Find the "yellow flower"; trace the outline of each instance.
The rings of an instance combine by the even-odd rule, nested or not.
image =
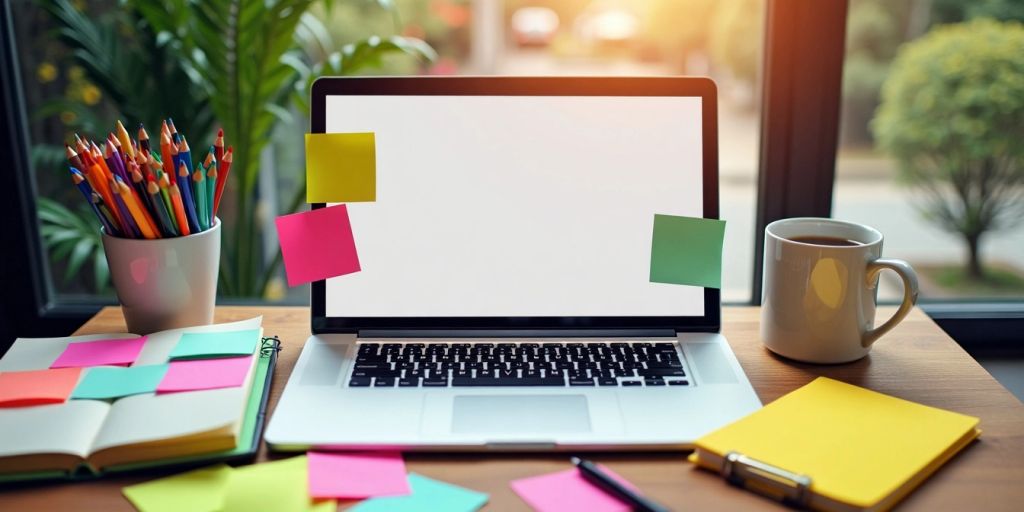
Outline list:
[[[86,104],[91,106],[96,104],[100,101],[102,94],[98,87],[92,84],[88,84],[83,88],[81,93],[82,99]]]
[[[37,79],[44,84],[52,81],[58,76],[58,69],[52,63],[44,62],[37,67]]]
[[[65,124],[70,124],[74,122],[77,118],[77,114],[71,111],[63,111],[60,115],[61,121]]]
[[[285,286],[280,278],[275,278],[268,282],[264,295],[264,299],[277,302],[282,300],[285,296]]]

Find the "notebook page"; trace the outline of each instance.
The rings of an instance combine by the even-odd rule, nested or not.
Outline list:
[[[101,334],[54,338],[18,338],[0,361],[0,371],[22,371],[47,369],[64,351],[69,343],[107,339],[126,339],[135,338],[139,336],[128,333],[117,333],[115,334]]]
[[[140,365],[161,364],[167,362],[169,355],[181,337],[183,333],[190,332],[197,333],[218,332],[257,329],[261,327],[262,315],[249,319],[235,322],[203,326],[174,329],[160,332],[149,335],[146,343],[134,365]]]
[[[257,357],[251,357],[252,364],[242,387],[164,394],[148,394],[125,397],[115,402],[92,447],[92,453],[111,447],[186,436],[231,426],[236,434],[240,428],[250,392]]]
[[[110,408],[109,404],[103,401],[85,400],[74,400],[61,404],[11,408],[0,408],[0,423],[2,430],[0,437],[0,457],[20,455],[60,453],[77,455],[84,458],[89,452],[94,439],[102,426]]]

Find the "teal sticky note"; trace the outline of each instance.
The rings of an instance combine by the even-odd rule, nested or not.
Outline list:
[[[487,502],[488,495],[422,476],[411,472],[408,476],[408,482],[412,490],[412,494],[403,496],[378,497],[365,500],[355,505],[350,510],[354,512],[416,512],[420,511],[445,512],[472,512],[477,510]]]
[[[127,396],[154,392],[168,370],[168,364],[159,364],[130,367],[94,367],[88,368],[71,395],[71,399],[112,399]]]
[[[248,330],[194,333],[185,333],[181,335],[179,341],[171,352],[169,358],[173,360],[217,358],[222,357],[239,357],[253,354],[260,337],[260,329],[252,329]]]
[[[717,288],[721,288],[721,271],[725,224],[723,220],[686,217],[656,214],[654,220],[650,269],[650,282]]]

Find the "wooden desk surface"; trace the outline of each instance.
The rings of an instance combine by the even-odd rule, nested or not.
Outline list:
[[[724,309],[724,332],[762,401],[767,403],[821,375],[827,376],[899,397],[980,417],[982,438],[953,459],[900,505],[906,510],[1019,510],[1024,500],[1024,406],[918,309],[893,331],[877,343],[871,355],[852,364],[829,366],[807,365],[785,361],[768,353],[760,344],[758,330],[759,310],[751,307]],[[630,454],[594,454],[592,458],[608,465],[652,498],[677,510],[783,510],[779,504],[727,486],[718,476],[695,469],[684,460],[685,453],[634,453]],[[408,454],[409,470],[490,494],[490,501],[485,510],[529,510],[507,485],[510,480],[570,468],[565,455],[478,455]],[[48,484],[0,491],[0,510],[67,510],[72,509],[131,510],[130,504],[119,494],[123,486],[153,477],[117,478],[85,483]],[[306,338],[310,335],[307,308],[222,307],[217,310],[216,322],[235,321],[263,314],[266,333],[280,336],[283,342],[269,406],[272,412]],[[81,328],[76,334],[119,332],[126,329],[118,308],[106,308]],[[886,318],[893,310],[882,308],[879,318]],[[268,458],[264,447],[261,460]]]

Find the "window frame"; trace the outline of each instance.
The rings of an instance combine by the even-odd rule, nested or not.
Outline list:
[[[761,132],[751,304],[761,303],[762,250],[764,226],[776,219],[797,216],[831,216],[838,134],[848,1],[766,0],[762,92]],[[26,113],[10,1],[0,6],[0,99],[4,108],[0,116],[0,147],[8,157],[12,172],[0,173],[0,189],[7,192],[0,204],[0,216],[8,222],[0,232],[0,243],[10,248],[0,267],[0,278],[9,292],[0,301],[0,335],[55,336],[68,334],[110,302],[102,299],[58,299],[52,287],[36,211],[36,189],[30,160]],[[1024,353],[1024,345],[1017,333],[1024,332],[1024,300],[975,302],[954,301],[921,303],[921,308],[962,345]],[[794,169],[802,169],[797,180]]]

